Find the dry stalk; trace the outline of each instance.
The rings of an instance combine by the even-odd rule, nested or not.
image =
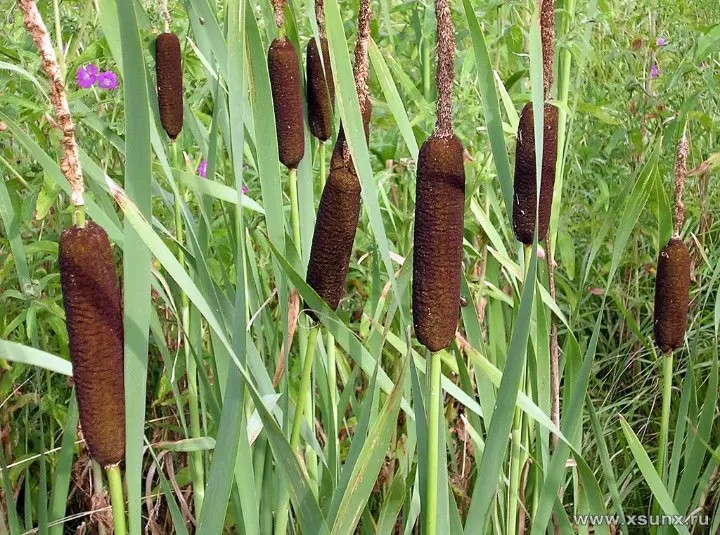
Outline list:
[[[544,98],[548,100],[553,80],[554,41],[554,26],[555,22],[554,9],[554,0],[542,0],[540,15],[543,64],[543,82]]]
[[[452,88],[454,81],[454,58],[455,48],[454,31],[451,19],[451,13],[448,0],[436,0],[437,40],[437,67],[436,80],[438,96],[436,108],[436,115],[437,119],[435,133],[438,137],[449,137],[453,135],[452,122]]]
[[[325,26],[324,7],[324,0],[315,0],[314,6],[315,8],[315,15],[319,33],[320,37],[323,38],[326,36]]]
[[[74,206],[84,206],[84,187],[82,173],[75,136],[75,128],[69,108],[65,86],[50,37],[34,0],[18,0],[18,6],[23,14],[23,21],[26,28],[37,48],[41,59],[41,64],[50,82],[50,99],[55,109],[62,135],[63,156],[61,160],[61,171],[70,184],[72,190],[71,199]]]
[[[689,152],[689,144],[685,130],[678,144],[676,152],[675,169],[675,193],[674,204],[675,208],[674,227],[674,235],[679,236],[684,220],[684,205],[682,199],[684,188],[685,180],[687,176],[687,160]]]

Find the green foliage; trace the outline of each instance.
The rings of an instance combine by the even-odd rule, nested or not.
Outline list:
[[[304,280],[327,156],[305,124],[303,160],[292,177],[280,166],[266,51],[277,34],[269,2],[170,2],[171,30],[181,38],[185,124],[172,145],[160,125],[154,79],[154,42],[164,23],[156,2],[75,1],[39,3],[65,77],[86,182],[88,218],[106,228],[125,289],[127,456],[124,466],[130,534],[149,524],[158,533],[203,533],[299,533],[415,533],[430,499],[437,499],[441,533],[510,533],[508,511],[526,510],[526,532],[544,534],[555,521],[562,534],[590,530],[573,524],[573,514],[617,514],[621,527],[632,514],[701,514],[711,519],[700,531],[715,533],[720,525],[717,338],[720,321],[717,170],[720,34],[716,6],[700,2],[558,1],[555,103],[559,108],[558,159],[550,243],[531,247],[528,257],[511,232],[512,160],[519,110],[527,101],[542,110],[540,45],[535,8],[524,2],[451,2],[456,32],[455,131],[465,147],[466,194],[459,336],[442,358],[442,401],[438,493],[426,492],[430,390],[426,354],[412,335],[411,288],[415,165],[419,146],[434,129],[434,12],[431,0],[373,2],[370,81],[373,109],[370,143],[366,146],[351,65],[357,2],[325,0],[328,40],[337,94],[331,142],[342,120],[362,186],[363,206],[343,298],[337,311],[330,310]],[[67,533],[91,523],[92,493],[101,493],[102,481],[79,437],[57,260],[59,234],[72,223],[68,187],[60,168],[61,150],[44,72],[13,0],[0,0],[4,15],[0,53],[0,533]],[[653,343],[652,307],[657,254],[671,234],[674,148],[687,123],[691,145],[682,235],[694,262],[687,335],[668,379]],[[286,7],[287,36],[301,52],[317,30],[311,0]],[[557,323],[561,374],[561,421],[552,423],[549,391],[551,322]],[[90,63],[118,73],[118,90],[79,89],[75,72]],[[316,310],[320,326],[309,392],[299,388],[311,323],[303,304]],[[290,447],[290,425],[299,399],[304,406],[297,452]],[[555,296],[550,290],[547,259],[553,255]],[[669,392],[669,421],[662,418],[662,396]],[[514,487],[512,466],[520,466],[521,488]],[[196,172],[206,160],[206,178]]]

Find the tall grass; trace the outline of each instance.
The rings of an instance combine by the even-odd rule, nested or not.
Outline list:
[[[366,145],[350,56],[356,33],[356,2],[325,0],[327,36],[336,92],[333,136],[342,122],[362,188],[363,207],[343,301],[335,312],[304,281],[327,153],[304,125],[305,154],[294,176],[280,166],[266,56],[277,31],[270,2],[170,2],[172,26],[183,48],[184,126],[174,145],[168,143],[158,116],[152,44],[165,23],[155,3],[40,4],[62,62],[87,183],[86,216],[104,228],[114,244],[124,290],[126,433],[123,490],[129,533],[384,533],[420,533],[428,510],[437,510],[436,533],[591,533],[574,514],[615,514],[624,533],[635,533],[631,518],[653,513],[708,516],[695,534],[718,531],[718,307],[717,194],[711,186],[717,163],[718,83],[720,36],[713,7],[669,2],[557,2],[555,104],[559,107],[558,160],[549,246],[520,247],[512,233],[512,158],[519,108],[532,100],[537,136],[542,136],[542,64],[538,6],[512,0],[501,5],[451,1],[457,41],[454,128],[467,150],[461,320],[454,343],[431,364],[412,333],[411,292],[414,182],[418,143],[433,131],[434,7],[431,1],[375,2],[370,51],[373,125]],[[106,501],[78,430],[56,260],[58,235],[71,221],[45,82],[13,1],[0,0],[6,14],[0,56],[0,362],[0,533],[60,533],[97,528]],[[674,148],[687,122],[691,145],[683,237],[694,261],[690,313],[684,347],[675,350],[672,377],[652,344],[654,261],[672,231],[669,197]],[[287,37],[300,52],[317,32],[312,2],[292,2],[285,10]],[[74,73],[89,62],[117,72],[121,84],[116,91],[77,88]],[[553,320],[559,331],[561,394],[559,427],[552,422],[549,362]],[[431,474],[428,456],[436,416],[439,420],[438,471]],[[325,333],[317,337],[304,307],[313,308]],[[555,297],[551,297],[547,258],[556,259]],[[693,532],[689,526],[656,526],[656,533]],[[432,391],[432,375],[440,373],[442,390]],[[659,397],[670,390],[668,414]],[[536,139],[536,161],[541,161],[542,139]],[[594,533],[611,533],[607,525],[595,525]],[[437,497],[426,490],[437,479]],[[206,178],[196,171],[206,159]]]

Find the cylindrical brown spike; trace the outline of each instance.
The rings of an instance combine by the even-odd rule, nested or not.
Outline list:
[[[321,197],[312,243],[311,252],[307,273],[307,282],[326,302],[333,310],[337,309],[344,292],[344,287],[361,207],[361,187],[356,176],[341,167],[331,171]]]
[[[523,109],[520,118],[517,137],[513,205],[513,226],[516,238],[526,245],[532,244],[535,227],[536,189],[535,146],[532,102],[528,102]],[[557,152],[557,135],[558,111],[556,107],[545,103],[544,111],[543,155],[538,222],[538,240],[542,241],[546,237],[550,220],[554,187]]]
[[[433,135],[423,145],[419,153],[416,189],[412,302],[415,331],[418,340],[431,351],[438,351],[450,345],[456,333],[460,302],[460,281],[462,265],[465,189],[465,179],[462,144],[456,136],[440,137]]]
[[[161,123],[167,134],[172,140],[176,139],[183,127],[183,94],[181,56],[181,51],[179,39],[174,33],[161,33],[156,40],[156,67],[158,102]]]
[[[351,173],[357,175],[353,162],[346,163],[344,159],[344,151],[348,149],[347,142],[342,124],[341,124],[336,142],[331,156],[330,169],[344,168],[349,169]],[[372,112],[372,105],[370,100],[368,99],[365,106],[361,110],[366,142],[369,142],[369,129]]]
[[[275,120],[280,161],[288,168],[296,168],[302,159],[304,152],[303,106],[300,70],[297,53],[292,43],[287,38],[276,38],[271,44],[268,54],[268,64],[275,116]]]
[[[325,141],[330,138],[332,131],[332,113],[335,97],[335,91],[327,39],[321,36],[320,41],[322,53],[322,60],[315,38],[311,38],[307,46],[307,97],[309,128],[312,134],[321,141]]]
[[[62,233],[59,244],[59,259],[62,291],[70,346],[70,351],[81,424],[91,457],[103,467],[118,464],[124,458],[125,430],[123,320],[116,274],[110,243],[104,229],[89,221],[84,228],[73,226]]]
[[[680,238],[673,237],[661,251],[658,259],[655,292],[654,330],[656,343],[662,352],[670,352],[682,346],[684,342],[689,302],[690,272],[690,257],[688,248]]]

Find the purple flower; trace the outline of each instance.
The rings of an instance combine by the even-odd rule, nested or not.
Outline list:
[[[93,86],[96,82],[98,78],[98,68],[93,64],[89,64],[79,68],[76,73],[76,78],[78,86],[82,89],[87,89]]]
[[[117,81],[117,77],[115,73],[111,71],[104,71],[98,75],[97,80],[97,84],[99,88],[107,90],[115,90],[118,85]]]
[[[203,159],[200,163],[197,169],[197,173],[200,177],[205,178],[206,178],[207,170],[207,160]]]
[[[249,191],[249,190],[244,184],[242,187],[242,192],[243,194],[247,194]]]
[[[656,45],[659,47],[662,47],[666,45],[667,44],[666,40],[662,37],[658,37],[656,41]]]
[[[659,75],[659,70],[656,64],[653,64],[650,69],[650,73],[649,73],[651,78],[657,78]]]

